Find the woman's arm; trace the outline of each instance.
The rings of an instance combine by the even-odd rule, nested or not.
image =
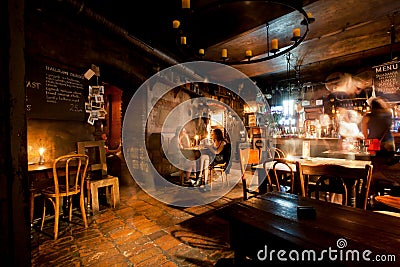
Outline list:
[[[364,116],[362,119],[361,124],[361,130],[364,137],[364,138],[368,138],[368,124],[369,118],[368,116]]]

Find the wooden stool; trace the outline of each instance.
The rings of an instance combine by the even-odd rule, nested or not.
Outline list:
[[[91,208],[93,213],[98,212],[99,210],[99,205],[98,190],[99,188],[111,186],[111,197],[109,192],[109,188],[106,188],[106,191],[107,203],[111,205],[111,201],[112,201],[112,205],[114,209],[117,205],[119,205],[120,198],[119,191],[119,184],[118,177],[108,176],[108,177],[103,179],[97,180],[90,180],[90,186],[91,204]]]

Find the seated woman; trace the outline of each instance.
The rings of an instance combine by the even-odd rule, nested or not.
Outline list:
[[[228,162],[230,157],[227,152],[230,148],[227,141],[224,137],[221,129],[214,129],[211,136],[213,145],[204,145],[204,147],[208,149],[209,153],[202,153],[201,157],[205,157],[201,161],[203,166],[200,166],[200,175],[198,179],[192,184],[195,186],[201,185],[202,180],[202,176],[203,168],[205,173],[204,178],[204,184],[206,185],[208,182],[208,170],[214,166],[220,164]],[[207,163],[212,162],[206,168],[206,162]]]

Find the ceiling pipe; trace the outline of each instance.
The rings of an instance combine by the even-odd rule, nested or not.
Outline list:
[[[118,35],[124,38],[136,47],[170,65],[179,65],[180,63],[175,59],[171,57],[159,50],[154,48],[142,41],[133,36],[126,30],[110,21],[104,17],[98,14],[91,9],[86,7],[84,3],[76,0],[63,0],[64,2],[69,4],[73,8],[77,10],[77,14],[82,14],[87,17],[99,23]],[[197,75],[196,75],[194,71],[189,69],[182,66],[184,70],[188,75],[197,79],[205,79]]]

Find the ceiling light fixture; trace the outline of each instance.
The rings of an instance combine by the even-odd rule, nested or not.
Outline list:
[[[180,11],[180,18],[172,20],[172,27],[175,31],[176,37],[176,42],[179,47],[185,54],[190,55],[197,60],[211,61],[224,63],[228,65],[250,64],[269,60],[289,52],[300,44],[305,38],[309,30],[309,24],[315,21],[311,13],[306,13],[301,6],[301,4],[297,5],[297,1],[274,0],[270,1],[255,0],[251,1],[236,0],[224,1],[212,1],[205,5],[196,9],[191,8],[190,0],[182,0],[182,7]],[[242,54],[233,56],[234,60],[230,60],[229,55],[230,51],[226,48],[222,48],[218,56],[213,58],[207,54],[207,49],[196,43],[192,38],[195,33],[191,32],[187,24],[193,24],[192,17],[198,14],[207,14],[206,11],[228,12],[223,8],[230,4],[242,4],[247,6],[259,3],[266,6],[267,4],[280,6],[278,10],[288,9],[285,15],[294,11],[298,11],[303,19],[299,21],[299,25],[294,27],[291,33],[291,37],[282,39],[283,46],[279,46],[279,38],[277,35],[278,30],[274,29],[273,34],[270,34],[270,27],[275,26],[277,23],[273,21],[278,18],[276,17],[265,23],[266,35],[266,45],[264,51],[254,51],[249,48],[243,49]],[[287,31],[285,26],[279,25],[279,27]],[[205,21],[209,18],[203,18]]]

